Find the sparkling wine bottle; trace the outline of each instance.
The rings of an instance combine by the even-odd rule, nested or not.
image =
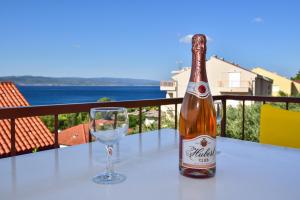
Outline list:
[[[181,174],[185,176],[197,178],[205,178],[214,176],[216,169],[216,114],[211,94],[208,83],[206,71],[206,36],[201,34],[195,34],[192,39],[192,65],[189,83],[184,97],[180,112],[179,129],[180,136],[179,153],[179,169]]]

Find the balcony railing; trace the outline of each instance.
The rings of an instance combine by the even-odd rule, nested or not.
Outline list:
[[[228,87],[232,88],[237,87],[245,87],[252,88],[252,85],[251,81],[218,81],[218,86],[221,87]]]
[[[169,81],[161,81],[160,84],[160,89],[163,90],[176,90],[176,82],[171,80],[167,80]]]
[[[171,98],[167,99],[142,100],[132,101],[105,102],[93,103],[71,104],[58,105],[36,106],[22,107],[0,108],[0,120],[6,119],[10,119],[11,145],[11,156],[17,155],[16,154],[15,120],[18,118],[40,116],[49,115],[53,115],[55,120],[54,121],[54,135],[55,147],[59,148],[58,139],[58,115],[63,114],[85,112],[89,112],[90,109],[96,107],[117,107],[138,108],[139,112],[139,133],[142,133],[142,108],[149,106],[158,106],[158,129],[162,128],[161,127],[161,106],[166,105],[175,105],[175,115],[174,126],[177,130],[178,122],[178,104],[181,104],[183,99],[181,98]],[[223,111],[223,118],[221,124],[221,131],[220,135],[226,138],[226,104],[227,100],[234,100],[241,101],[242,109],[242,128],[241,132],[242,136],[241,139],[245,139],[245,101],[251,101],[260,102],[264,104],[267,102],[278,102],[285,103],[285,108],[289,110],[289,103],[300,103],[300,98],[294,97],[277,97],[255,96],[242,96],[222,95],[220,96],[214,96],[213,99],[222,101]]]
[[[218,87],[219,87],[221,92],[232,92],[245,93],[249,93],[252,89],[253,87],[251,82],[249,81],[218,81]]]

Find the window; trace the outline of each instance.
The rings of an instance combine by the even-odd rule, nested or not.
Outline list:
[[[238,72],[230,72],[229,75],[229,87],[240,87],[240,73]]]

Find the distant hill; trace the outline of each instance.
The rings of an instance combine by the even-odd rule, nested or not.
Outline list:
[[[18,85],[42,86],[157,86],[159,85],[159,81],[141,79],[121,78],[102,77],[98,78],[90,78],[68,77],[53,77],[31,76],[6,76],[4,77],[0,77],[0,81],[11,81]]]

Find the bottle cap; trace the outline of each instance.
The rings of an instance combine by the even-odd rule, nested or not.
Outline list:
[[[200,51],[200,53],[206,53],[206,36],[203,34],[195,34],[192,38],[192,49],[193,53],[195,51]]]

